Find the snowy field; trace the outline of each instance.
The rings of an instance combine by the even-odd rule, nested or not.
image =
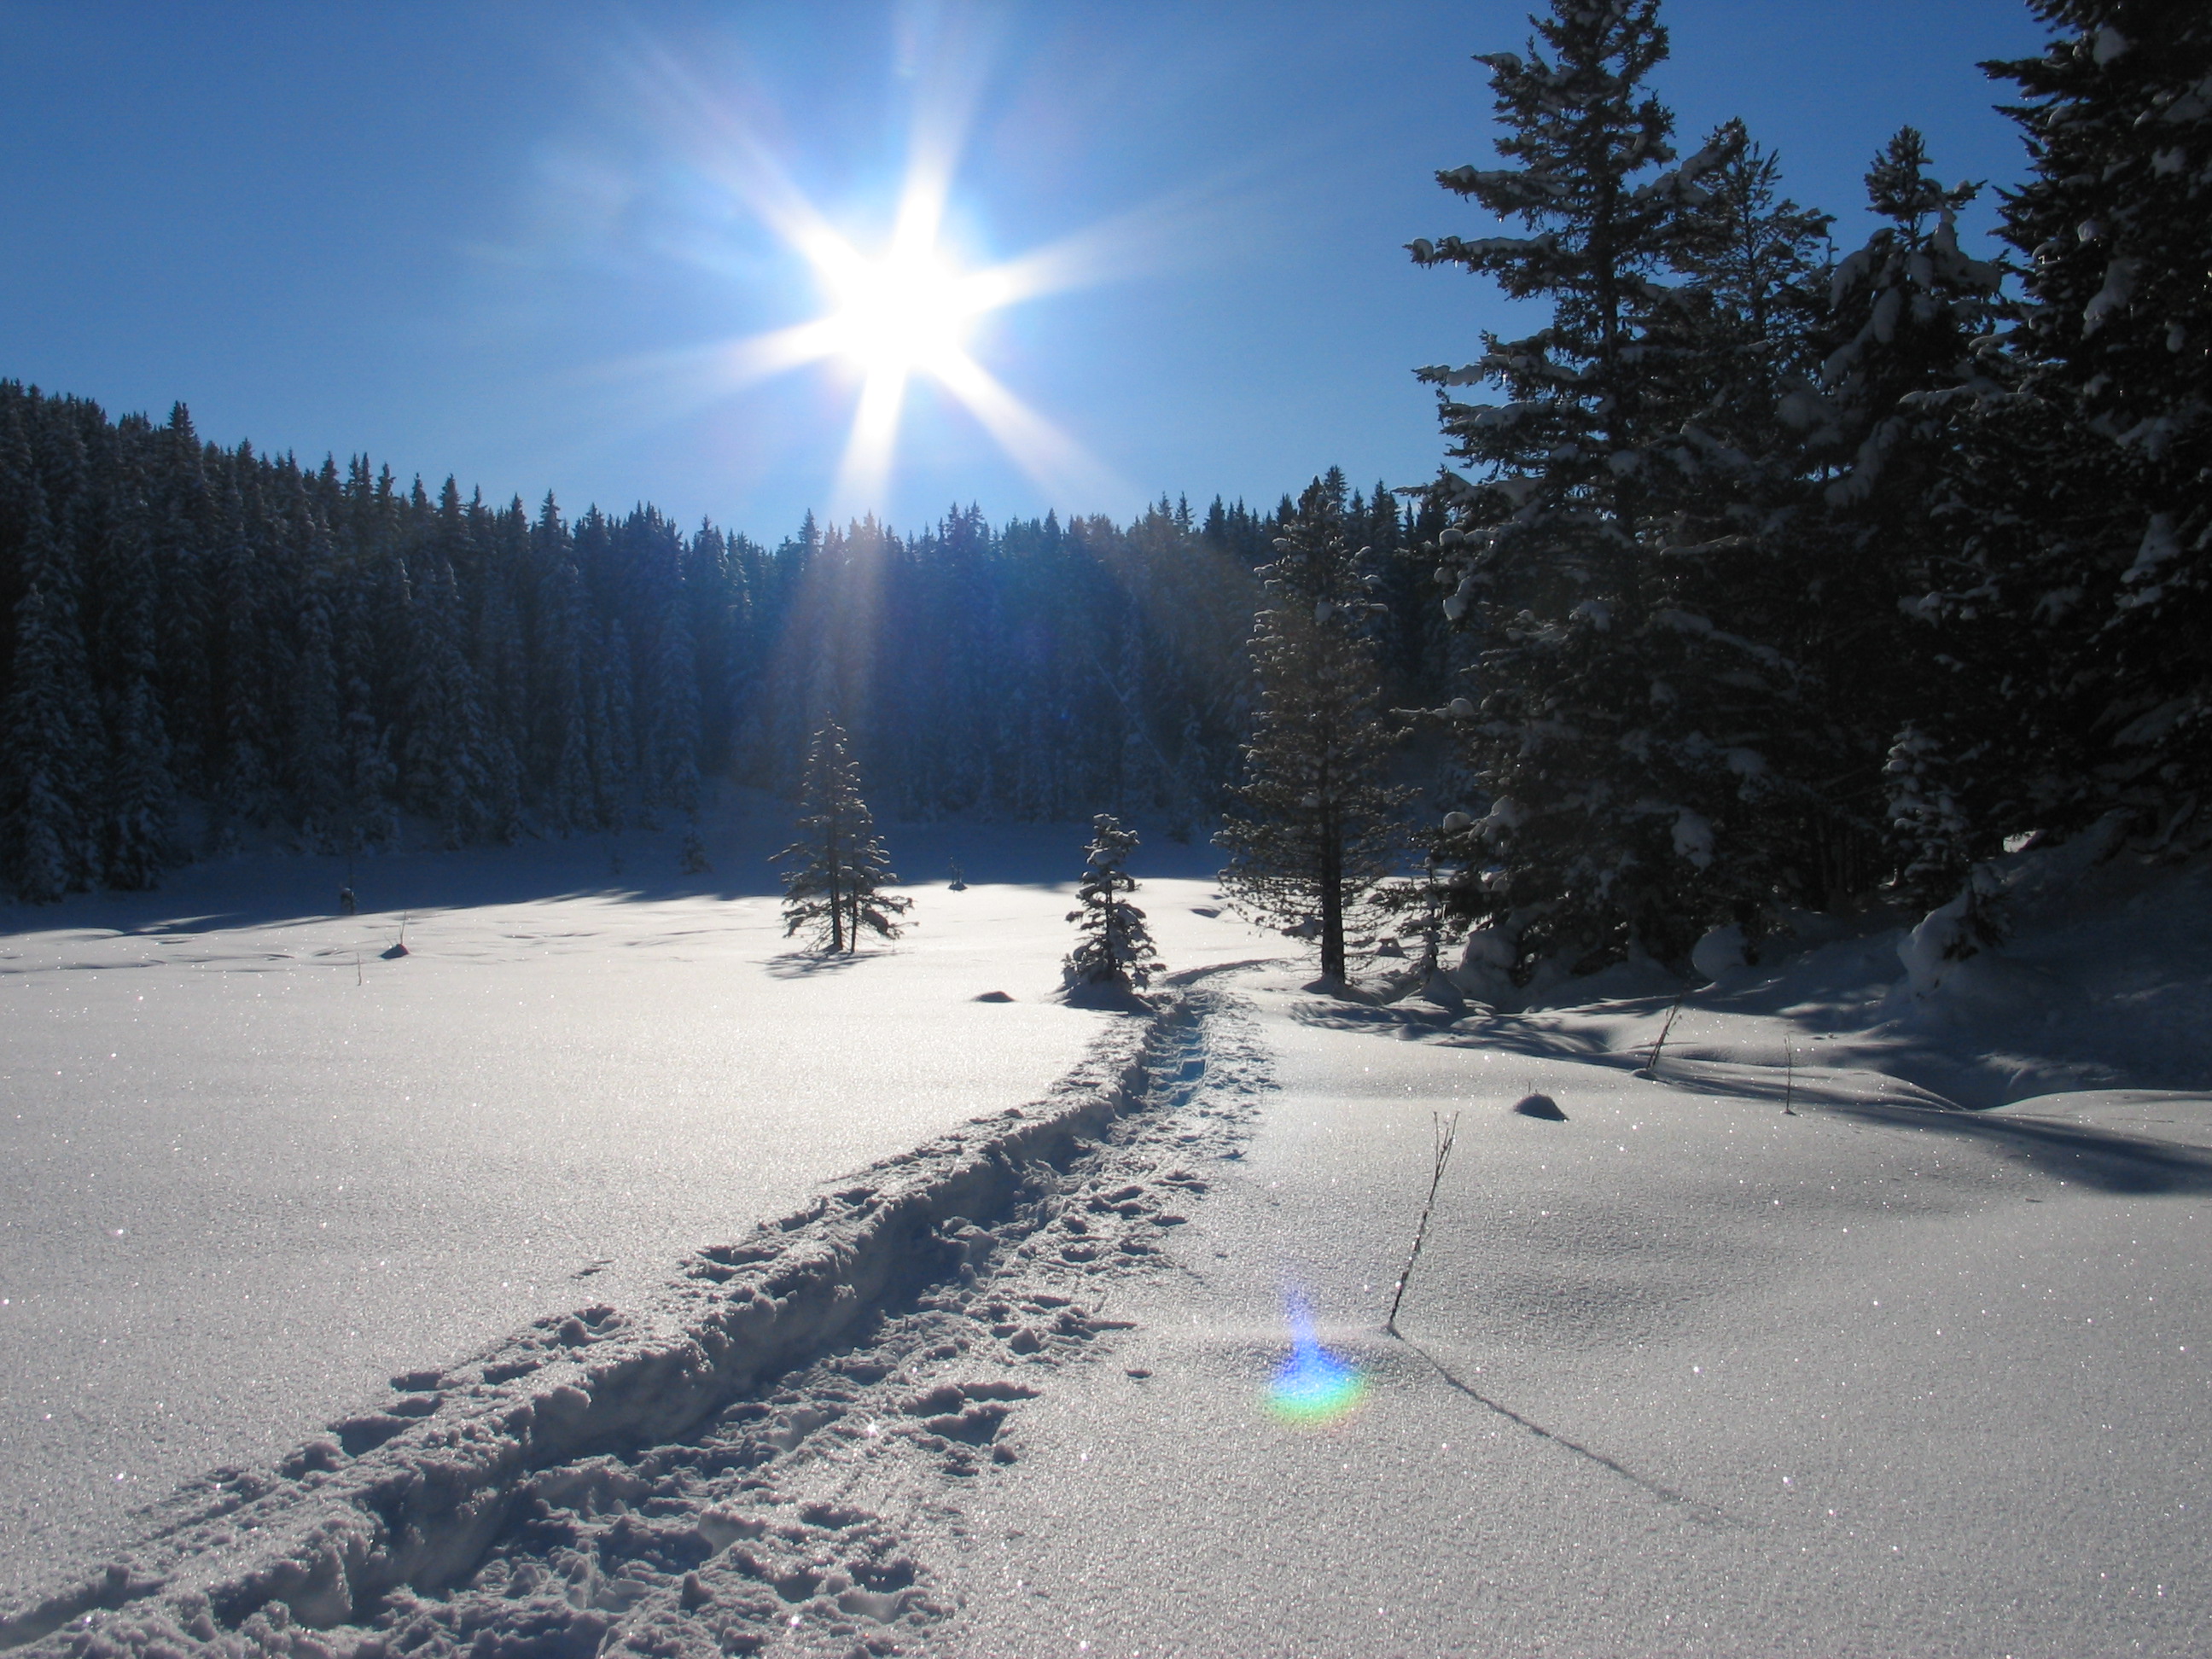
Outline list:
[[[715,873],[685,881],[670,835],[491,854],[428,854],[361,862],[362,915],[331,915],[343,863],[320,860],[242,860],[183,871],[162,890],[0,913],[0,1596],[27,1593],[82,1550],[113,1545],[129,1512],[212,1467],[267,1465],[337,1415],[378,1398],[393,1374],[447,1364],[546,1313],[635,1297],[668,1276],[681,1254],[798,1207],[820,1182],[1045,1091],[1111,1017],[1043,1004],[1073,932],[1064,922],[1080,832],[927,830],[892,838],[909,871],[963,860],[1006,879],[951,893],[943,879],[915,889],[914,927],[896,950],[847,963],[809,959],[782,935],[769,866],[779,823],[736,822],[710,843]],[[1211,884],[1178,882],[1157,906],[1185,962],[1253,951],[1245,928],[1190,915]],[[409,955],[390,961],[405,904]]]
[[[909,872],[945,856],[1013,880],[917,892],[916,931],[894,951],[826,972],[790,957],[758,892],[609,889],[604,850],[553,898],[501,889],[502,866],[423,859],[408,958],[352,957],[397,933],[396,914],[341,921],[206,888],[40,912],[4,941],[9,1019],[4,1614],[43,1651],[105,1656],[210,1643],[288,1654],[2200,1654],[2212,1647],[2212,884],[2206,872],[2023,859],[2008,873],[2019,935],[2002,957],[1934,965],[1879,919],[1689,995],[1652,1070],[1674,991],[1649,969],[1620,969],[1536,1007],[1332,1000],[1188,876],[1145,884],[1176,983],[1158,1019],[1076,1012],[1042,1000],[1066,938],[1054,842],[1004,832],[990,849],[892,841]],[[1433,1113],[1462,1119],[1394,1339],[1382,1325],[1429,1183]],[[249,1470],[125,1514],[219,1462]]]

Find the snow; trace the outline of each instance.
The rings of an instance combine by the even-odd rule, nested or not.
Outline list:
[[[967,1517],[963,1570],[975,1579],[964,1652],[1352,1654],[1377,1652],[2042,1653],[2199,1651],[2206,1618],[2207,1258],[2212,1097],[2169,1095],[2129,1121],[2164,1141],[2094,1133],[2078,1148],[2038,1135],[2079,1103],[2072,1098],[2009,1121],[1895,1108],[1844,1086],[1785,1117],[1773,1097],[1639,1080],[1524,1030],[1472,1035],[1316,1004],[1284,975],[1254,982],[1279,1090],[1250,1146],[1176,1239],[1193,1282],[1146,1284],[1115,1306],[1138,1327],[1107,1364],[1068,1377],[1023,1414],[1024,1457]],[[1323,1346],[1367,1373],[1361,1404],[1324,1428],[1281,1423],[1263,1409],[1262,1388],[1289,1344],[1288,1297],[1314,1307]],[[1378,1328],[1427,1183],[1433,1109],[1465,1116],[1394,1344]],[[1558,1123],[1509,1110],[1516,1095],[1540,1087],[1565,1110]]]
[[[0,1165],[8,1172],[0,1220],[0,1605],[117,1534],[129,1512],[216,1465],[265,1466],[411,1369],[446,1364],[540,1317],[594,1301],[628,1304],[664,1281],[683,1253],[799,1206],[820,1182],[1045,1091],[1112,1017],[1048,1003],[1073,934],[1062,917],[1080,871],[1084,829],[892,830],[887,838],[908,872],[947,866],[1019,878],[953,894],[941,884],[913,886],[915,930],[896,949],[825,963],[784,939],[767,853],[788,825],[763,805],[706,839],[717,876],[678,877],[679,836],[640,836],[609,843],[362,860],[353,877],[362,913],[332,916],[343,861],[246,860],[184,871],[162,891],[8,911],[1,944]],[[1194,917],[1211,882],[1146,883],[1148,905],[1174,967],[1253,951],[1237,921]],[[1136,868],[1205,867],[1209,850],[1168,846]],[[389,961],[406,903],[408,956]]]
[[[1747,941],[1741,928],[1729,925],[1714,928],[1700,938],[1692,951],[1692,964],[1695,971],[1709,981],[1718,981],[1746,965]]]
[[[410,927],[417,953],[362,987],[410,1018],[313,1029],[379,1035],[381,1064],[442,1018],[447,1072],[491,1042],[502,1066],[540,1063],[578,1128],[507,1109],[498,1155],[532,1161],[531,1129],[630,1180],[625,1204],[580,1187],[576,1225],[641,1231],[617,1267],[494,1307],[482,1285],[514,1245],[490,1226],[419,1274],[422,1300],[483,1304],[476,1326],[385,1308],[406,1285],[359,1277],[327,1299],[416,1346],[325,1391],[325,1415],[385,1401],[266,1480],[202,1486],[90,1581],[37,1654],[181,1651],[228,1628],[234,1651],[441,1656],[465,1650],[1012,1654],[2199,1652],[2210,1620],[2212,1334],[2212,869],[2136,863],[2094,841],[2001,860],[1988,884],[2012,935],[1916,990],[1899,953],[1918,918],[1815,919],[1686,995],[1648,963],[1463,1010],[1386,997],[1416,972],[1341,998],[1309,989],[1312,964],[1221,917],[1201,879],[1146,879],[1171,974],[1152,1013],[1085,1014],[1040,1002],[1065,943],[1066,885],[999,881],[1024,854],[1011,836],[997,858],[964,841],[969,893],[917,887],[916,933],[896,951],[830,973],[792,973],[743,896],[663,890],[437,908]],[[317,1008],[306,959],[246,975],[248,949],[329,928],[271,915],[225,935],[232,968],[99,969],[99,981],[165,988],[182,1079],[216,1057],[181,1018],[198,1006],[274,1044],[243,998]],[[640,995],[683,1054],[632,1091],[647,1035],[593,1069],[495,1045],[492,997],[468,986],[537,971],[565,1009],[532,1028],[541,1046],[608,1029]],[[459,1157],[494,1200],[525,1188],[453,1111],[402,1121],[363,1085],[347,1109],[430,1155],[391,1154],[379,1222],[399,1231]],[[362,1158],[242,1086],[232,1154],[272,1167],[320,1149],[301,1186]],[[1439,1121],[1458,1116],[1457,1139],[1392,1340],[1382,1322],[1429,1189]],[[49,952],[27,981],[91,994],[83,928],[8,938]],[[705,1097],[789,1138],[769,1170],[714,1146]],[[719,1029],[797,1106],[702,1082]],[[325,1331],[293,1347],[283,1402],[347,1358]],[[89,1490],[88,1462],[19,1454],[9,1474]],[[496,944],[530,917],[576,930],[566,956]],[[67,1272],[88,1297],[106,1273],[82,1218]],[[928,1048],[930,1032],[976,1052],[968,1098]],[[347,1088],[343,1069],[293,1054],[280,1075]],[[240,1249],[240,1269],[286,1271],[274,1233]],[[119,1090],[76,1081],[79,1109],[119,1115]],[[244,1185],[231,1202],[240,1222],[282,1217]],[[717,1007],[681,988],[704,966],[720,973]],[[417,969],[443,975],[427,1005],[398,988]],[[234,1000],[188,1004],[187,988],[220,977]],[[409,1586],[348,1613],[408,1560]],[[207,1356],[163,1327],[158,1341],[189,1366]],[[884,1054],[913,1043],[914,1089]],[[1079,864],[1071,835],[1042,872]]]

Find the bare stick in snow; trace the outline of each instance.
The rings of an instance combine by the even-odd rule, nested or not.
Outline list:
[[[1794,1095],[1794,1045],[1785,1040],[1785,1060],[1786,1063],[1784,1109],[1785,1115],[1796,1115],[1791,1102]]]
[[[1431,1114],[1435,1140],[1431,1182],[1408,1260],[1398,1278],[1385,1327],[1389,1334],[1397,1335],[1395,1322],[1409,1277],[1421,1251],[1433,1210],[1435,1198],[1455,1142],[1461,1114],[1455,1112],[1447,1126],[1439,1114]]]
[[[1654,1044],[1651,1054],[1644,1071],[1644,1075],[1656,1080],[1660,1057],[1687,990],[1679,994],[1670,1008],[1659,1036]]]

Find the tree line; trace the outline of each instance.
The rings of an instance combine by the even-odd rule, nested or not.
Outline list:
[[[773,549],[706,523],[687,535],[653,507],[565,519],[550,495],[535,512],[400,482],[362,457],[319,466],[203,441],[182,404],[163,423],[0,381],[0,879],[32,901],[94,886],[149,887],[167,867],[262,832],[309,851],[374,849],[410,831],[449,846],[605,831],[683,818],[715,776],[791,794],[820,721],[842,719],[878,800],[900,817],[1079,818],[1103,806],[1158,816],[1181,834],[1204,833],[1237,769],[1252,694],[1247,647],[1255,563],[1283,511],[1159,502],[1126,526],[1099,518],[991,525],[971,506],[910,537],[867,520],[823,530],[811,518]],[[1409,682],[1437,676],[1435,637],[1415,629],[1389,645]],[[1413,514],[1381,489],[1361,511],[1401,546],[1418,532]]]

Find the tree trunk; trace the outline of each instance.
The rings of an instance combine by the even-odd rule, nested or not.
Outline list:
[[[1324,817],[1322,825],[1320,872],[1322,973],[1324,978],[1347,982],[1343,911],[1343,851],[1341,830],[1332,814]]]

